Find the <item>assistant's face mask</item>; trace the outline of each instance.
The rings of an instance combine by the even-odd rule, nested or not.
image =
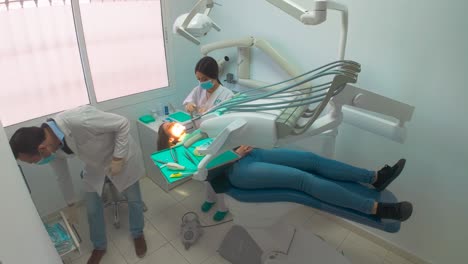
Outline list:
[[[55,153],[51,153],[51,155],[48,155],[50,156],[44,158],[43,156],[42,159],[35,164],[39,165],[43,165],[47,164],[51,162],[56,159],[56,155]]]
[[[213,88],[214,85],[212,81],[210,80],[204,82],[200,82],[200,87],[205,90],[209,90],[209,89]]]

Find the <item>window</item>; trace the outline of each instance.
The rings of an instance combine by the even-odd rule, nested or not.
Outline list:
[[[0,0],[0,33],[2,37],[0,44],[0,70],[2,78],[0,84],[0,118],[6,126],[54,113],[81,105],[92,104],[168,86],[169,81],[166,62],[162,19],[161,4],[159,0],[70,0]]]
[[[168,82],[160,1],[156,0],[139,1],[135,0],[128,0],[124,1],[93,1],[89,4],[81,3],[81,14],[86,45],[97,102],[101,102],[107,100],[168,86]]]
[[[89,103],[88,95],[84,80],[76,38],[71,7],[62,1],[54,2],[52,7],[48,1],[38,1],[39,7],[33,6],[29,8],[27,4],[22,8],[19,2],[13,2],[8,5],[8,12],[5,3],[0,3],[4,7],[0,11],[0,33],[2,37],[0,43],[0,112],[0,118],[5,126],[10,125]]]

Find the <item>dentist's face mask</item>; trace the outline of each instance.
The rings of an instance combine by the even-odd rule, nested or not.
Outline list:
[[[50,151],[48,144],[47,146],[47,150],[50,154],[49,156],[45,157],[43,155],[40,151],[39,154],[41,156],[41,160],[35,163],[38,165],[44,165],[49,163],[56,159],[56,153],[54,151]]]
[[[54,153],[50,153],[52,154],[47,157],[42,157],[41,160],[36,163],[38,165],[43,165],[47,164],[51,162],[56,159],[56,154]]]
[[[203,89],[205,90],[209,90],[209,89],[213,88],[214,85],[212,81],[210,80],[204,82],[200,82],[199,86]]]

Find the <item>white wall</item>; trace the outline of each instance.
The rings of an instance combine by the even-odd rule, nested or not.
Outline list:
[[[172,33],[172,25],[177,15],[190,9],[196,1],[177,0],[175,1],[163,1],[168,5],[165,9],[166,30],[168,39],[167,49],[172,52],[168,56],[168,66],[172,72],[170,73],[173,77],[170,81],[170,86],[159,91],[155,91],[127,97],[115,100],[109,101],[99,105],[101,109],[123,115],[132,121],[131,135],[138,141],[138,134],[135,123],[139,116],[150,113],[157,103],[171,103],[176,107],[180,107],[185,95],[195,86],[196,82],[193,71],[196,62],[201,55],[198,51],[198,48],[192,45],[186,45],[185,39],[175,37]],[[31,195],[39,213],[42,216],[47,215],[62,208],[66,205],[62,195],[58,188],[55,175],[49,166],[40,166],[22,164],[23,169],[29,184],[32,191]],[[84,165],[76,158],[69,162],[75,189],[81,198],[83,194],[82,185],[79,174]],[[6,131],[10,137],[20,126],[37,126],[44,122],[45,118],[41,118],[20,124],[8,127]],[[141,99],[146,96],[151,99]]]
[[[464,255],[468,241],[468,231],[464,226],[468,221],[468,207],[466,191],[468,184],[467,123],[468,109],[465,101],[468,97],[466,79],[468,59],[467,50],[468,44],[466,11],[468,7],[468,2],[460,0],[445,1],[425,0],[402,1],[342,0],[350,10],[349,34],[346,58],[358,61],[362,66],[358,86],[415,106],[416,110],[408,129],[408,139],[405,144],[401,145],[346,125],[341,127],[337,145],[337,158],[356,165],[377,169],[386,163],[392,163],[402,156],[408,159],[407,166],[402,175],[389,187],[401,200],[411,200],[414,204],[414,216],[403,224],[400,233],[388,234],[369,229],[378,235],[427,261],[434,263],[465,263]],[[211,32],[203,39],[203,43],[250,35],[267,40],[282,53],[305,71],[337,58],[337,51],[339,35],[339,13],[330,12],[328,21],[323,25],[312,27],[304,26],[265,1],[259,0],[224,1],[212,11],[212,17],[222,28],[222,32]],[[259,52],[254,52],[253,78],[269,81],[274,81],[286,76],[270,65],[270,61]],[[235,54],[235,49],[213,55]]]
[[[20,172],[14,159],[8,144],[8,139],[0,122],[0,160],[2,171],[0,189],[0,210],[2,213],[2,217],[0,221],[0,263],[17,263],[21,264],[26,263],[44,263],[57,264],[62,263],[45,229],[30,197]]]

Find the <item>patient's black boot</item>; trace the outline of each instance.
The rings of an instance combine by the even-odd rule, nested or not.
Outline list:
[[[406,160],[404,159],[400,159],[396,164],[391,167],[389,165],[385,165],[381,170],[379,170],[377,174],[378,174],[377,181],[372,184],[375,188],[376,190],[381,191],[385,189],[401,172],[403,169],[405,165]]]
[[[401,221],[405,221],[406,220],[411,216],[413,208],[411,203],[404,201],[406,202],[394,203],[378,203],[376,216],[380,217],[381,218],[392,219]]]

